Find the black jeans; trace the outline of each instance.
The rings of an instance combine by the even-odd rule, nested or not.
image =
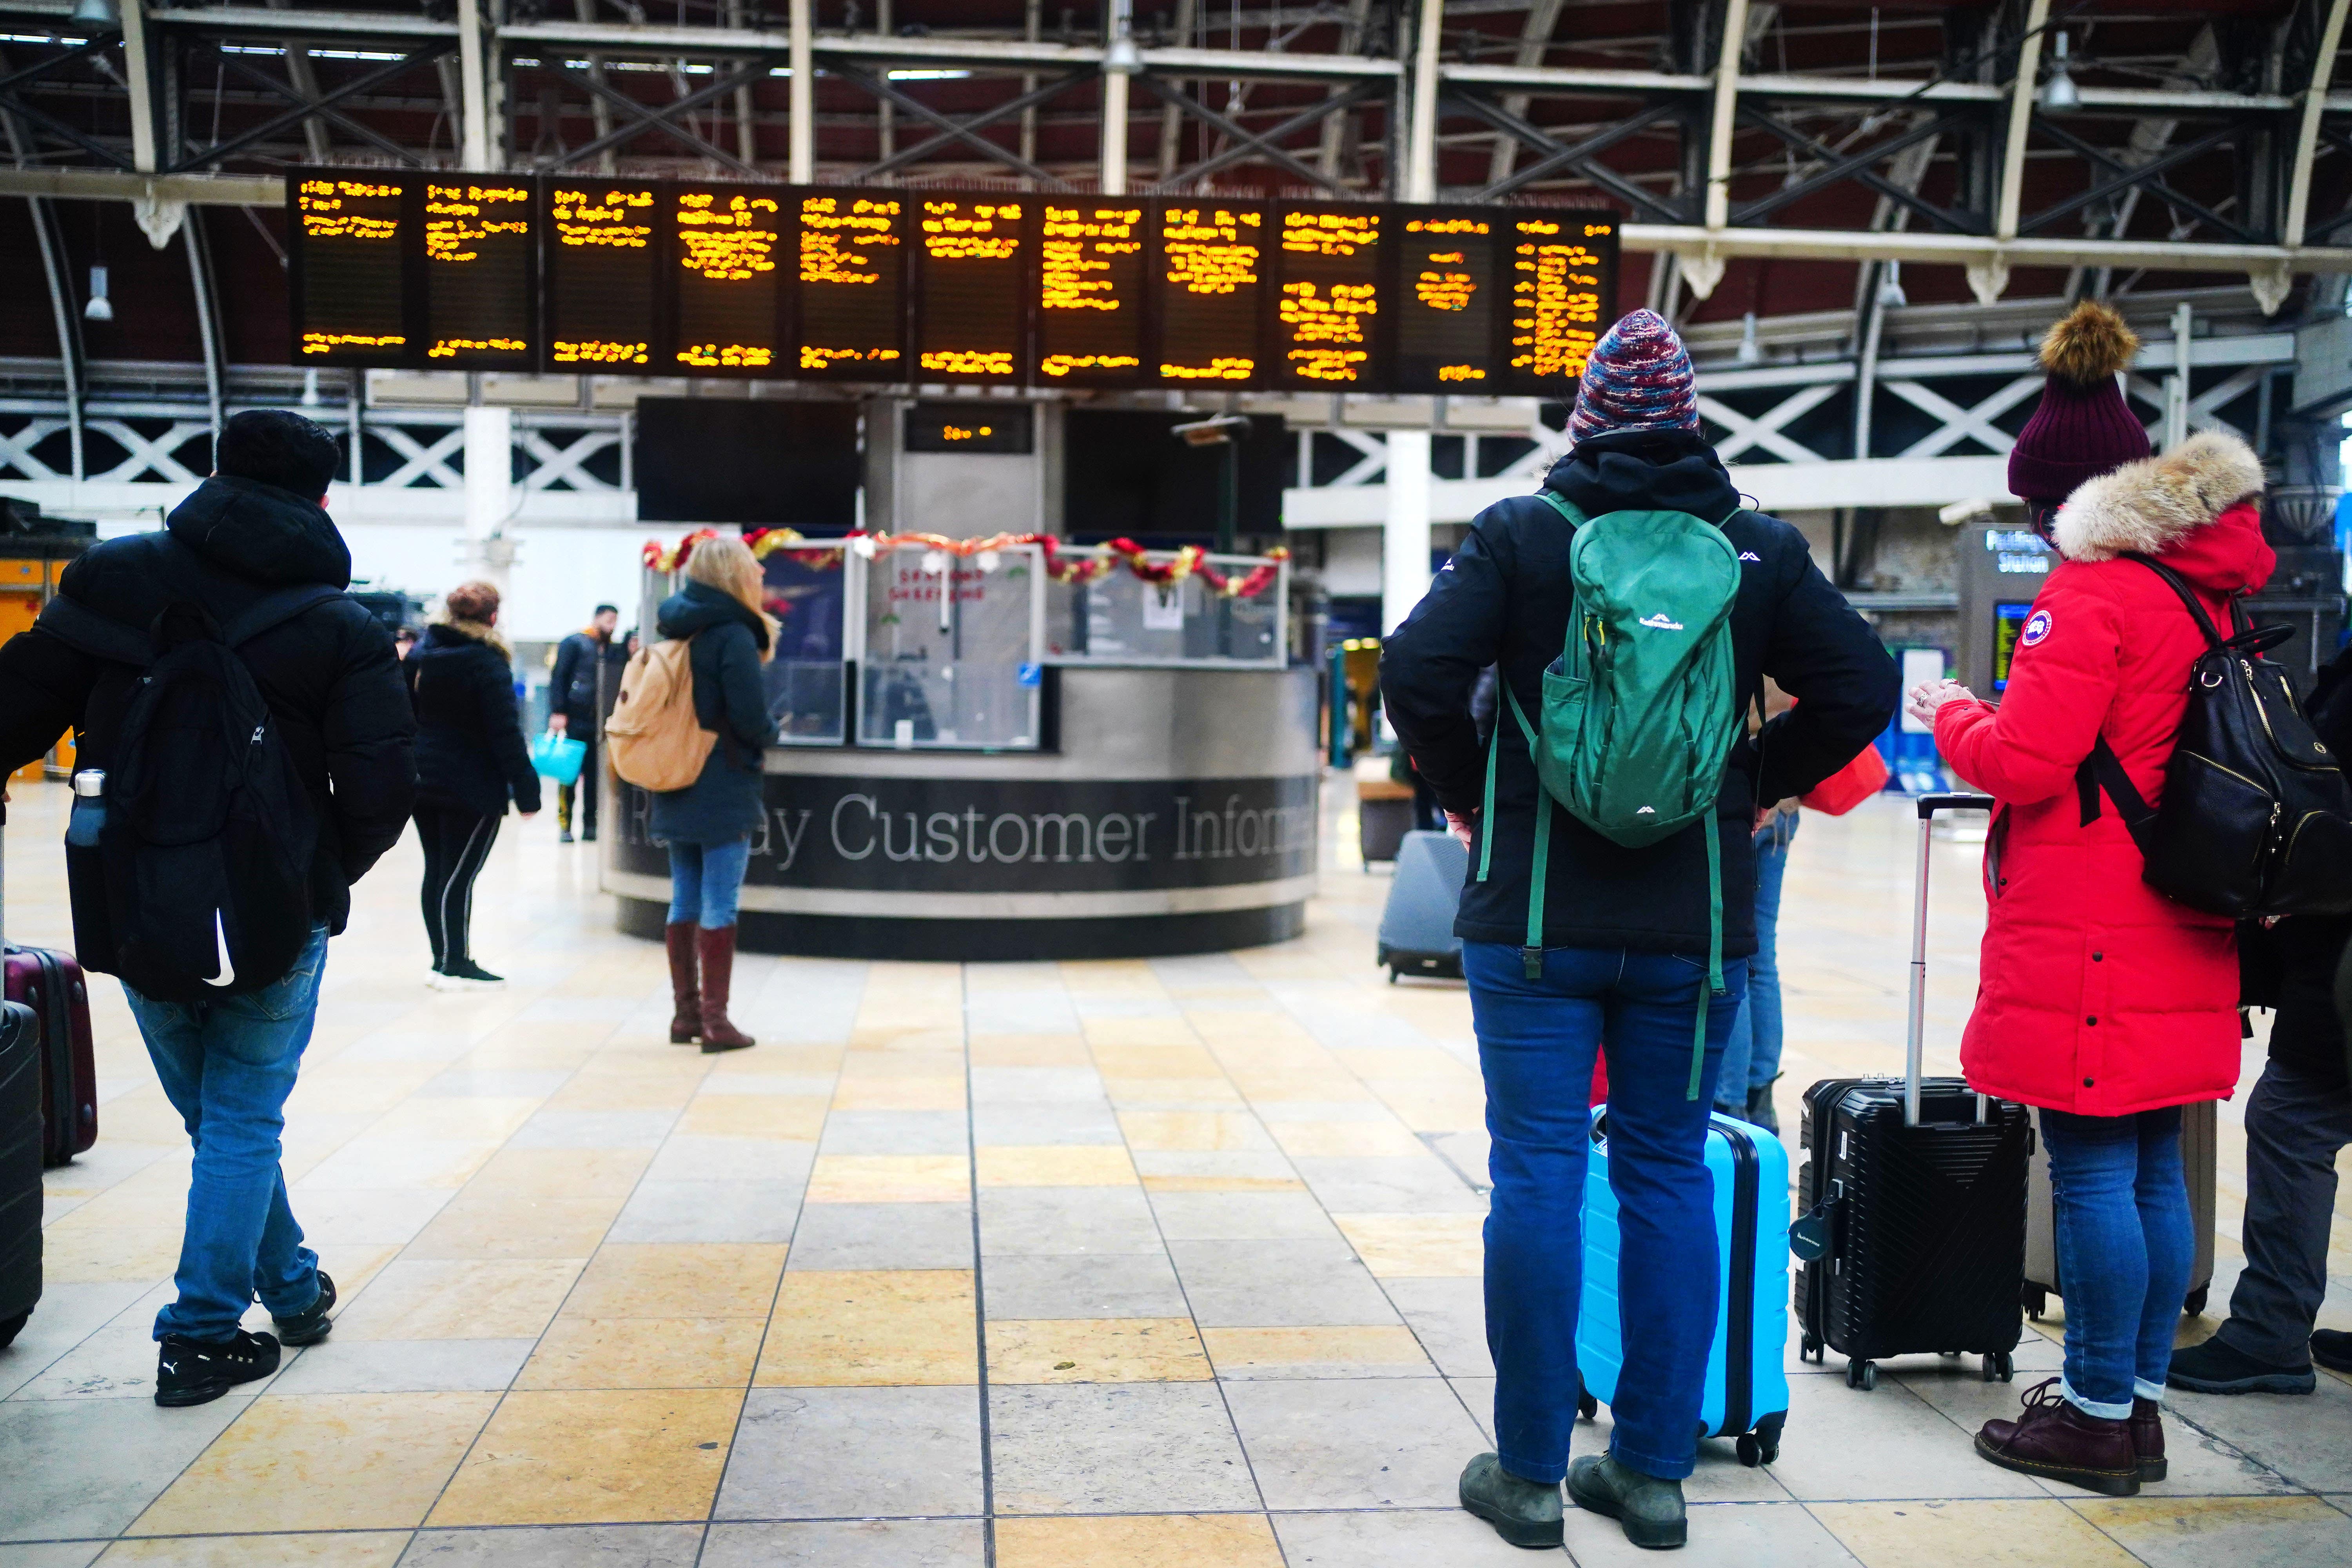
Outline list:
[[[569,712],[567,736],[586,745],[576,784],[557,786],[558,823],[562,829],[593,836],[597,830],[600,763],[598,726],[593,714]]]
[[[2232,1294],[2230,1315],[2216,1336],[2256,1361],[2277,1366],[2303,1366],[2309,1361],[2308,1342],[2326,1290],[2329,1240],[2337,1186],[2337,1155],[2352,1140],[2352,1089],[2271,1060],[2247,1100],[2244,1122],[2248,1143],[2246,1203],[2241,1232],[2246,1260]]]
[[[420,901],[436,972],[469,962],[468,931],[473,885],[494,844],[503,816],[487,816],[460,807],[417,804],[414,812],[425,862]]]

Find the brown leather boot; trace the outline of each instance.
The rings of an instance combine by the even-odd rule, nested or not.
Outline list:
[[[669,1027],[669,1039],[672,1044],[691,1044],[699,1037],[702,1027],[701,1005],[697,965],[696,937],[698,928],[694,922],[671,922],[665,926],[665,940],[674,998],[674,1013]]]
[[[701,984],[700,1010],[702,1049],[706,1055],[754,1046],[754,1039],[735,1027],[727,1016],[737,929],[731,925],[713,930],[698,928],[697,947],[700,963]]]
[[[2164,1480],[2168,1473],[2160,1406],[2157,1401],[2136,1396],[2129,1423],[2140,1480],[2144,1483]]]
[[[2059,1379],[2052,1378],[2026,1392],[2021,1415],[2017,1421],[1993,1420],[1984,1424],[1974,1442],[1979,1455],[1998,1466],[2112,1496],[2135,1496],[2140,1489],[2139,1463],[2134,1448],[2132,1421],[2102,1419],[2086,1414],[2058,1394]]]

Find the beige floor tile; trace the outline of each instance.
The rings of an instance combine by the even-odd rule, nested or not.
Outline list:
[[[436,1215],[407,1247],[405,1257],[421,1259],[497,1258],[581,1258],[593,1253],[625,1201],[619,1196],[479,1198],[464,1193]]]
[[[635,1074],[583,1071],[551,1097],[546,1105],[550,1110],[583,1111],[680,1110],[691,1101],[698,1079]]]
[[[1281,1568],[1283,1558],[1266,1517],[1257,1514],[1228,1515],[1135,1515],[1103,1517],[1034,1517],[1000,1520],[997,1526],[998,1568]]]
[[[1174,1078],[1124,1077],[1104,1074],[1105,1095],[1119,1110],[1245,1110],[1248,1104],[1238,1089],[1225,1077]]]
[[[2312,1496],[2271,1498],[2091,1499],[2070,1503],[2074,1510],[2154,1568],[2200,1568],[2208,1564],[2243,1568],[2294,1568],[2352,1562],[2352,1518]]]
[[[791,1075],[811,1074],[835,1075],[839,1071],[846,1048],[845,1044],[777,1044],[764,1042],[754,1051],[731,1054],[715,1071],[731,1075],[745,1073]]]
[[[346,1339],[481,1339],[537,1337],[554,1315],[583,1266],[582,1259],[400,1260],[392,1263],[337,1316],[337,1335]]]
[[[820,1155],[815,1161],[806,1192],[807,1203],[912,1203],[962,1202],[970,1198],[970,1163],[963,1155]]]
[[[2133,1568],[2134,1556],[2070,1510],[2063,1500],[1970,1500],[1812,1504],[1812,1513],[1868,1568]]]
[[[934,1074],[902,1077],[879,1076],[864,1070],[866,1064],[859,1061],[842,1073],[832,1104],[837,1110],[960,1110],[965,1107],[965,1084],[962,1077]]]
[[[1138,1151],[1253,1151],[1275,1147],[1265,1127],[1246,1112],[1201,1111],[1152,1111],[1122,1110],[1118,1117],[1130,1147]]]
[[[169,1278],[174,1272],[184,1237],[179,1216],[161,1217],[136,1228],[75,1224],[80,1216],[79,1209],[50,1225],[43,1233],[43,1277],[51,1283],[142,1282]]]
[[[543,1103],[540,1098],[464,1096],[412,1097],[387,1113],[367,1130],[370,1138],[425,1138],[497,1144],[510,1137]]]
[[[1213,1375],[1200,1338],[1189,1318],[1046,1321],[992,1321],[987,1327],[991,1384],[1019,1384],[1207,1381]]]
[[[740,1388],[749,1383],[764,1325],[744,1318],[688,1320],[646,1318],[599,1319],[565,1313],[551,1325],[514,1384],[523,1389],[584,1389]]]
[[[976,1384],[979,1364],[972,1276],[964,1270],[809,1271],[784,1274],[755,1379],[757,1386],[854,1386]]]
[[[705,1093],[688,1101],[676,1131],[679,1133],[813,1142],[821,1134],[828,1100],[806,1096],[712,1094]]]
[[[1424,1155],[1428,1151],[1408,1127],[1392,1121],[1272,1121],[1267,1128],[1283,1152],[1294,1157],[1370,1157]]]
[[[1475,1213],[1448,1214],[1373,1214],[1331,1215],[1372,1274],[1383,1278],[1478,1277],[1483,1271],[1483,1215]]]
[[[1213,1055],[1199,1043],[1187,1026],[1181,1040],[1171,1043],[1117,1043],[1096,1037],[1089,1038],[1093,1063],[1105,1079],[1223,1079],[1223,1072]],[[1103,1020],[1091,1021],[1096,1024],[1161,1022],[1158,1020]]]
[[[522,1148],[501,1150],[482,1166],[467,1186],[467,1196],[551,1197],[629,1196],[655,1153],[651,1149],[559,1149]]]
[[[1305,1183],[1292,1177],[1255,1175],[1240,1173],[1146,1173],[1141,1183],[1148,1191],[1161,1193],[1202,1192],[1306,1192]]]
[[[1138,1178],[1126,1149],[1118,1144],[980,1147],[976,1152],[979,1184],[983,1188],[1017,1187],[1110,1186],[1132,1184]]]
[[[563,1315],[594,1318],[742,1318],[764,1321],[770,1313],[788,1248],[782,1244],[614,1244],[604,1246],[590,1261],[563,1305]]]
[[[970,1056],[973,1067],[1086,1067],[1091,1065],[1087,1039],[1081,1035],[1045,1034],[982,1034],[971,1037]]]
[[[1097,1016],[1085,1018],[1082,1025],[1087,1043],[1095,1049],[1099,1064],[1103,1050],[1140,1047],[1200,1047],[1200,1037],[1190,1022],[1181,1016],[1132,1017]]]
[[[699,1521],[708,1517],[740,1413],[743,1395],[738,1390],[662,1390],[622,1392],[539,1391],[509,1394],[443,1495],[427,1522],[436,1527]]]
[[[128,1533],[144,1535],[320,1530],[402,1530],[418,1525],[499,1401],[487,1392],[260,1397],[142,1513]]]
[[[1202,1331],[1202,1342],[1219,1376],[1242,1378],[1437,1374],[1412,1330],[1400,1325],[1385,1326],[1348,1326],[1208,1328]]]
[[[267,1535],[242,1534],[207,1537],[161,1538],[118,1541],[99,1558],[100,1565],[142,1565],[146,1568],[394,1568],[412,1538],[407,1531]]]

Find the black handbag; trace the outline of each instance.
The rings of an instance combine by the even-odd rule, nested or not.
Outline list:
[[[2158,890],[2193,908],[2238,919],[2352,911],[2352,786],[2296,703],[2284,670],[2261,656],[2294,635],[2292,626],[2252,628],[2239,602],[2231,600],[2233,636],[2221,637],[2190,585],[2173,570],[2143,554],[2130,554],[2169,584],[2195,620],[2208,645],[2191,667],[2189,700],[2167,769],[2160,805],[2149,807],[2103,735],[2075,773],[2083,824],[2097,819],[2103,788],[2144,855],[2144,879]]]

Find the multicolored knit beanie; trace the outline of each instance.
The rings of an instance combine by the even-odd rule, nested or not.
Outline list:
[[[1619,320],[1599,341],[1583,372],[1568,429],[1572,442],[1611,431],[1699,429],[1692,367],[1685,346],[1668,322],[1650,310],[1638,309]]]

